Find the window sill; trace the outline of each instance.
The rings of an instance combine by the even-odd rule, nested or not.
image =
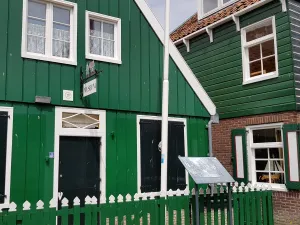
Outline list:
[[[105,62],[117,64],[122,64],[122,61],[118,59],[114,58],[112,58],[101,56],[91,54],[87,54],[86,57],[86,59],[94,60],[96,61]]]
[[[78,61],[74,60],[67,59],[55,57],[51,57],[43,55],[31,53],[29,53],[25,52],[27,53],[22,53],[22,58],[32,59],[37,60],[51,62],[62,64],[72,65],[76,66]]]
[[[8,203],[2,203],[4,204],[0,204],[0,212],[3,208],[4,209],[10,208],[10,204]]]
[[[266,75],[261,75],[254,78],[247,79],[243,81],[243,85],[245,85],[253,83],[260,82],[262,81],[271,79],[279,77],[278,76],[278,72],[273,72],[275,73],[270,73]]]
[[[285,184],[276,184],[262,183],[256,182],[258,183],[253,183],[253,185],[264,186],[268,185],[271,186],[271,190],[273,191],[282,192],[288,192],[288,189],[287,189]]]

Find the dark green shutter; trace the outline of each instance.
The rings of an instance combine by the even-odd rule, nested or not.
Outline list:
[[[299,173],[300,175],[299,166],[299,134],[298,129],[299,131],[299,125],[297,124],[288,124],[283,126],[283,138],[284,144],[285,166],[286,186],[288,189],[295,190],[299,190],[300,188],[300,180]]]
[[[241,182],[248,183],[248,168],[247,157],[246,136],[246,130],[244,129],[234,129],[236,130],[232,130],[232,157],[233,173],[233,177],[237,182]]]

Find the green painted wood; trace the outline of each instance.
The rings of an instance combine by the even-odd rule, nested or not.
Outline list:
[[[218,200],[219,196],[216,194],[214,194],[213,199],[213,203],[214,215],[213,220],[214,218],[214,225],[219,225],[219,221],[218,208],[219,210],[218,204]]]
[[[0,51],[0,58],[2,59],[6,58],[7,52],[8,35],[7,34],[8,25],[9,11],[9,0],[3,0],[2,3],[0,11],[0,26],[2,30],[1,34],[0,35],[0,44],[1,42]],[[6,97],[6,85],[7,67],[6,60],[0,60],[0,100],[4,100]]]
[[[251,217],[252,224],[257,224],[256,204],[256,195],[254,191],[254,190],[251,189],[251,193],[250,191],[251,195],[250,194],[251,198],[251,211],[252,219]]]
[[[262,211],[261,204],[261,195],[262,193],[258,191],[255,192],[256,196],[256,208],[257,212],[256,210],[257,216],[257,225],[262,225],[262,220],[261,209]]]
[[[212,224],[212,206],[211,202],[212,198],[210,194],[206,194],[206,199],[207,215],[207,219],[206,217],[207,224]]]
[[[240,224],[244,224],[245,222],[245,204],[244,193],[243,191],[245,190],[243,190],[239,192],[239,207],[240,205],[239,210],[240,208],[239,214]]]
[[[267,200],[267,192],[265,191],[263,191],[262,196],[262,211],[263,223],[264,225],[268,225],[268,215]]]
[[[233,21],[228,22],[214,29],[214,42],[210,43],[207,34],[200,35],[190,40],[191,51],[187,53],[185,45],[181,44],[178,47],[183,56],[210,96],[216,105],[221,118],[228,118],[237,117],[254,114],[259,114],[286,110],[296,110],[294,87],[294,83],[291,41],[288,14],[282,12],[280,1],[273,1],[263,6],[258,8],[240,17],[241,28],[246,26],[275,15],[276,21],[277,45],[279,65],[279,77],[275,79],[270,80],[247,85],[242,85],[243,80],[241,42],[241,33],[236,31],[236,27]],[[285,89],[280,87],[284,83]]]
[[[239,201],[238,203],[239,199],[239,194],[235,192],[234,194],[233,192],[233,211],[234,211],[233,215],[234,221],[234,225],[238,225],[240,224],[239,221]],[[229,213],[228,215],[227,219],[229,217]]]
[[[250,203],[251,201],[249,192],[246,192],[245,195],[245,211],[246,217],[245,219],[246,223],[244,224],[249,225],[251,224],[251,216],[250,211],[251,213],[251,207]]]
[[[274,224],[274,220],[273,207],[272,192],[273,191],[268,191],[267,194],[267,199],[268,205],[267,203],[268,213],[268,220],[270,225]]]
[[[180,92],[178,93],[178,71],[174,62],[172,61],[170,65],[170,75],[169,82],[170,92],[169,94],[173,100],[169,102],[169,113],[172,114],[177,114],[178,112],[178,96],[180,93]]]

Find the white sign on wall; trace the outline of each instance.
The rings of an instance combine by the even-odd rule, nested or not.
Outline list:
[[[85,97],[97,92],[97,79],[94,79],[88,82],[83,85],[83,97]]]
[[[63,90],[63,101],[73,101],[73,91],[71,90]]]

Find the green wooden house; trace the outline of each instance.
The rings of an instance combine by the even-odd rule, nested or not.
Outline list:
[[[214,154],[233,174],[237,181],[248,183],[271,185],[273,192],[276,224],[300,224],[299,210],[293,211],[299,204],[300,175],[299,168],[299,110],[300,32],[300,2],[295,0],[198,0],[199,6],[199,11],[172,33],[171,37],[184,58],[216,105],[220,118],[220,124],[213,126],[213,148]]]
[[[0,97],[0,207],[4,208],[13,201],[21,205],[25,200],[36,202],[40,199],[46,202],[53,198],[61,199],[64,197],[72,199],[76,196],[83,198],[87,195],[103,198],[111,195],[160,192],[160,178],[161,154],[159,150],[161,131],[161,124],[163,49],[163,30],[144,0],[2,0],[0,10]],[[216,108],[170,39],[170,53],[169,152],[168,189],[184,190],[189,187],[189,181],[184,169],[178,161],[178,155],[206,156],[208,152],[208,138],[207,125],[211,115],[216,114]]]

